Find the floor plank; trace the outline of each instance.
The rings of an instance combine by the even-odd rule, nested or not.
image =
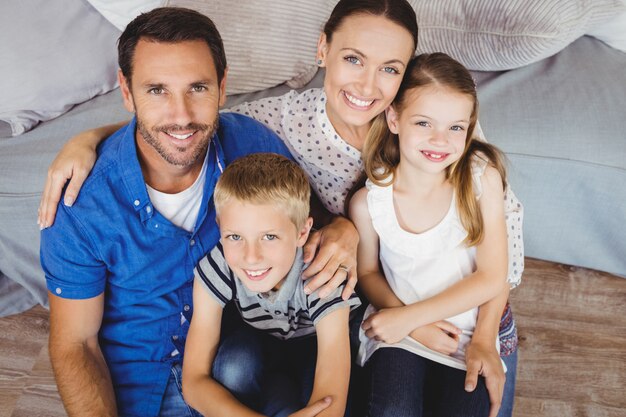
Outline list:
[[[512,292],[511,301],[519,330],[520,346],[515,415],[519,417],[564,416],[626,416],[626,280],[599,272],[533,260],[527,260],[523,284]]]
[[[626,279],[599,272],[531,259],[527,259],[522,285],[512,292],[511,302],[519,330],[520,344],[518,375],[514,417],[626,417]],[[0,318],[0,417],[60,417],[65,416],[55,385],[47,351],[48,312],[40,306],[16,316]]]

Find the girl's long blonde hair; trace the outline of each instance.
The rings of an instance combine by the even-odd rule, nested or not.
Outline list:
[[[474,131],[478,116],[478,103],[475,84],[469,71],[461,64],[444,53],[416,55],[410,62],[398,92],[392,104],[399,115],[406,106],[407,93],[412,89],[432,85],[449,88],[459,93],[468,95],[472,99],[473,107],[464,150],[460,159],[446,169],[446,177],[455,189],[456,201],[461,221],[468,233],[464,243],[470,246],[480,243],[483,237],[483,219],[473,186],[472,173],[472,161],[476,158],[482,159],[499,171],[503,181],[503,190],[506,185],[506,173],[503,154],[497,147],[474,138]],[[367,177],[375,184],[381,186],[391,185],[386,179],[393,174],[400,161],[398,137],[389,130],[384,112],[374,120],[366,141],[363,152],[363,158]]]

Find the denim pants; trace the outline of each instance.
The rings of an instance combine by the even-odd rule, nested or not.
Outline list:
[[[512,417],[512,414],[514,402],[516,376],[518,357],[518,351],[517,349],[509,355],[501,357],[507,368],[506,378],[501,406],[499,411],[497,417]]]
[[[195,410],[185,403],[182,394],[182,368],[180,364],[176,364],[172,366],[166,390],[161,405],[159,417],[201,417],[201,415]]]
[[[301,339],[283,341],[252,328],[225,310],[226,319],[222,323],[222,335],[212,370],[213,378],[222,385],[242,403],[254,410],[272,417],[285,417],[302,408],[308,403],[313,387],[317,354],[317,340],[314,336]],[[186,404],[182,395],[181,365],[176,364],[171,367],[171,373],[161,406],[160,417],[200,417],[199,413]]]
[[[221,331],[220,345],[213,363],[212,372],[213,378],[227,389],[241,402],[252,409],[263,412],[268,415],[280,417],[288,415],[307,404],[308,396],[302,405],[302,398],[310,394],[312,390],[316,357],[316,337],[304,340],[284,343],[258,331],[243,323],[237,311],[229,305],[224,310]],[[202,417],[199,413],[185,403],[182,393],[182,366],[177,363],[172,365],[169,379],[161,405],[159,417]],[[282,375],[273,371],[283,365],[285,369],[297,370],[298,385],[294,385],[292,378],[294,371],[287,375]],[[299,366],[293,362],[298,357]],[[302,387],[296,390],[295,386]]]
[[[251,407],[258,406],[255,402],[261,389],[258,377],[253,377],[261,367],[256,356],[248,354],[250,347],[250,341],[245,332],[237,330],[230,333],[221,339],[219,348],[213,364],[212,374],[214,379],[227,388],[241,402]],[[185,403],[182,393],[182,367],[180,363],[172,365],[169,379],[161,405],[159,417],[201,417],[199,413]]]
[[[489,397],[483,378],[479,377],[476,389],[471,393],[464,391],[465,371],[449,367],[424,358],[399,348],[380,348],[372,356],[367,364],[371,376],[369,397],[367,407],[367,415],[374,417],[419,417],[426,416],[449,417],[472,417],[487,416],[489,412]]]
[[[276,417],[285,417],[304,407],[308,403],[313,387],[317,354],[317,340],[315,336],[291,340],[281,340],[245,325],[223,344],[218,351],[219,356],[223,348],[225,352],[220,361],[215,363],[213,371],[220,376],[220,381],[236,398],[249,407],[265,415]]]

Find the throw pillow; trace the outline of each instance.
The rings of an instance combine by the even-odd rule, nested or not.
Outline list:
[[[94,7],[108,20],[112,23],[119,29],[123,31],[129,22],[142,13],[147,12],[153,9],[164,5],[165,0],[86,0]]]
[[[553,55],[597,25],[624,9],[623,0],[419,0],[411,0],[417,15],[419,30],[418,53],[442,51],[449,54],[472,70],[486,71],[507,70],[526,65]]]
[[[315,60],[317,43],[321,29],[331,11],[332,2],[303,0],[275,0],[271,2],[252,0],[240,0],[236,2],[209,0],[169,0],[166,5],[191,8],[199,11],[212,19],[221,34],[224,44],[229,68],[227,93],[234,94],[257,91],[286,82],[293,88],[302,87],[313,78],[317,70]]]
[[[121,33],[86,2],[73,0],[30,0],[26,1],[0,1],[0,57],[0,90],[2,97],[0,104],[0,135],[4,137],[18,135],[30,129],[38,123],[61,115],[74,105],[111,90],[117,86],[117,58],[116,41]]]

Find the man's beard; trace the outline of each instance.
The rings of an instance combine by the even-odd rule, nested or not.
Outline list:
[[[137,128],[141,134],[144,141],[157,151],[162,158],[168,163],[176,166],[185,167],[193,165],[194,163],[205,156],[210,141],[217,130],[219,125],[219,115],[216,115],[215,121],[211,124],[190,123],[185,126],[173,124],[155,127],[151,129],[147,128],[140,118],[137,116]],[[177,147],[176,149],[180,155],[175,152],[168,151],[159,140],[155,137],[160,132],[168,133],[166,132],[174,133],[191,130],[196,131],[196,134],[201,134],[202,138],[196,141],[196,144],[191,153],[186,153],[188,147]],[[155,133],[154,137],[152,132]]]

